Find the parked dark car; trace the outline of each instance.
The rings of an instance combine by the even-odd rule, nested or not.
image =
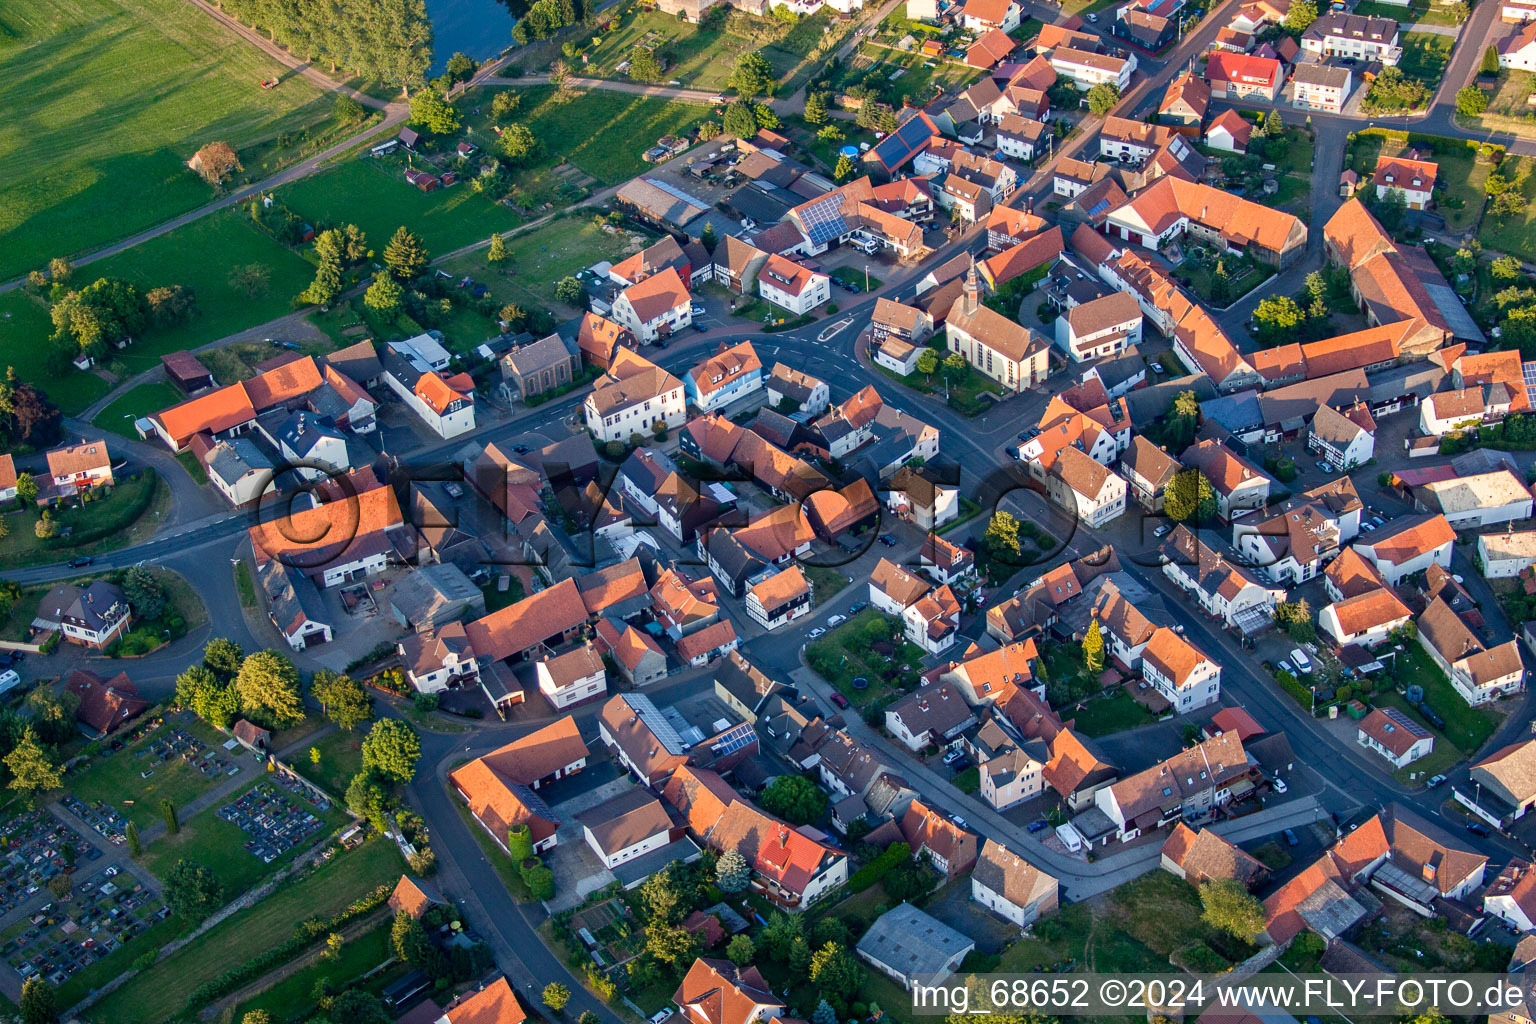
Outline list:
[[[868,607],[868,603],[864,601],[859,601],[852,604],[849,609],[848,614],[851,616],[856,614]]]
[[[1466,829],[1469,833],[1486,838],[1491,836],[1491,831],[1485,826],[1481,824],[1473,822],[1466,825]]]
[[[74,568],[79,568],[89,566],[94,563],[94,558],[90,556],[78,556],[68,562],[69,567]]]
[[[1048,829],[1049,825],[1045,819],[1038,819],[1028,824],[1028,832],[1035,833]]]
[[[1292,829],[1288,828],[1283,831],[1284,837],[1288,845],[1293,846],[1299,845],[1299,839]]]
[[[878,539],[881,543],[889,547],[894,547],[897,543],[896,539],[892,536],[888,534],[881,534]]]
[[[830,696],[832,701],[839,709],[845,709],[849,707],[849,702],[841,693],[834,693]]]

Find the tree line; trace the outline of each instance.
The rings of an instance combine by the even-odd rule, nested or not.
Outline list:
[[[267,33],[270,39],[315,63],[329,65],[332,71],[344,70],[359,78],[409,89],[422,82],[431,60],[432,32],[423,0],[316,0],[306,3],[294,3],[289,0],[217,0],[221,8]]]

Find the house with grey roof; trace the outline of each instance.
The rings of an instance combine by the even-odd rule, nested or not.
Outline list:
[[[486,615],[484,594],[457,565],[449,562],[423,566],[399,579],[394,586],[389,601],[391,613],[401,626],[420,632],[432,631],[447,623],[467,618],[477,618]]]
[[[948,977],[975,947],[973,940],[908,903],[902,903],[875,920],[855,947],[859,957],[909,990],[917,983],[935,984]]]
[[[312,580],[302,572],[290,567],[281,559],[270,559],[258,569],[260,582],[267,599],[269,618],[293,650],[300,651],[313,644],[329,642],[333,639],[333,630],[325,604]]]
[[[514,348],[501,357],[500,366],[504,385],[516,393],[524,401],[571,384],[581,372],[581,353],[574,336],[568,338],[557,332],[536,341]]]
[[[236,437],[218,442],[207,454],[205,464],[210,481],[234,505],[238,507],[255,502],[272,483],[275,471],[273,462],[253,441],[244,437]]]

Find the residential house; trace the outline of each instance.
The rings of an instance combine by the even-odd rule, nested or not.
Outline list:
[[[1483,575],[1489,579],[1514,577],[1520,575],[1528,566],[1536,565],[1536,531],[1513,532],[1512,526],[1506,526],[1506,533],[1480,534],[1477,539],[1478,560],[1482,567]]]
[[[626,441],[634,434],[646,435],[659,423],[669,430],[680,427],[687,418],[684,383],[629,348],[619,348],[603,376],[596,381],[584,404],[585,423],[599,442]]]
[[[803,264],[793,262],[778,254],[770,254],[757,276],[759,295],[765,300],[798,316],[803,316],[830,299],[830,277]]]
[[[1286,589],[1265,583],[1251,570],[1237,563],[1229,552],[1210,543],[1214,538],[1205,537],[1181,523],[1168,536],[1162,549],[1164,574],[1177,585],[1194,596],[1205,611],[1221,620],[1227,627],[1237,629],[1245,635],[1260,631],[1271,623],[1275,606],[1286,599]]]
[[[331,616],[311,579],[281,559],[273,559],[258,570],[258,578],[267,599],[268,616],[293,650],[304,650],[311,644],[328,643],[333,639]]]
[[[1017,737],[1011,725],[1003,725],[1009,719],[993,715],[966,743],[966,749],[973,756],[978,768],[980,786],[978,791],[991,807],[1001,811],[1038,796],[1044,792],[1045,782],[1044,770],[1050,761],[1049,743],[1043,738],[1024,739]]]
[[[758,737],[749,723],[732,721],[728,718],[690,724],[675,707],[662,711],[644,694],[621,694],[611,697],[603,706],[598,717],[599,736],[623,766],[645,786],[658,788],[679,769],[688,767],[727,771],[758,750]],[[691,734],[687,740],[681,735],[673,719],[683,721],[682,731]],[[695,729],[702,738],[691,736]]]
[[[1049,126],[1036,119],[1009,113],[1003,117],[995,129],[995,145],[999,152],[1016,160],[1028,163],[1034,160],[1041,146],[1053,140]],[[1003,208],[994,207],[994,213]]]
[[[258,570],[270,560],[281,560],[310,577],[318,587],[328,588],[377,574],[392,561],[401,561],[417,549],[412,529],[406,526],[392,486],[379,486],[309,508],[291,512],[284,521],[259,523],[248,530]]]
[[[1182,715],[1217,701],[1220,691],[1221,667],[1173,629],[1161,626],[1152,635],[1142,652],[1141,665],[1143,678]]]
[[[1364,62],[1392,66],[1397,64],[1404,50],[1399,44],[1399,25],[1394,19],[1345,13],[1325,13],[1320,16],[1301,34],[1302,50],[1326,58],[1351,58]]]
[[[577,819],[582,827],[585,840],[604,867],[610,870],[667,846],[671,841],[672,822],[662,803],[645,788],[637,786],[580,814]]]
[[[1021,7],[1015,0],[966,0],[960,10],[960,25],[978,35],[996,29],[1008,34],[1020,25]]]
[[[952,543],[935,533],[929,532],[919,550],[918,557],[923,572],[940,584],[959,584],[977,576],[974,556],[971,552]]]
[[[1132,436],[1130,447],[1120,456],[1120,472],[1129,485],[1129,493],[1145,511],[1157,513],[1162,511],[1167,487],[1182,469],[1182,465],[1165,450],[1138,433]]]
[[[1049,53],[1049,64],[1059,77],[1066,80],[1076,89],[1083,92],[1091,90],[1095,85],[1107,83],[1116,86],[1123,94],[1128,90],[1132,76],[1137,68],[1137,60],[1134,54],[1121,58],[1059,45]]]
[[[1181,822],[1176,825],[1162,846],[1160,862],[1163,869],[1197,887],[1214,880],[1236,880],[1250,891],[1269,877],[1269,868],[1209,828],[1195,830]]]
[[[620,674],[634,687],[640,688],[665,678],[667,670],[666,657],[658,644],[647,634],[631,625],[617,623],[605,616],[596,623],[594,641],[600,652],[612,658]]]
[[[739,967],[727,960],[700,958],[694,961],[673,997],[673,1001],[687,1024],[757,1024],[783,1016],[786,1005],[774,995],[756,967]]]
[[[537,662],[535,670],[539,689],[554,708],[558,711],[600,696],[606,692],[606,671],[600,654],[593,643],[589,641],[568,651]]]
[[[831,402],[827,382],[782,363],[775,363],[765,381],[769,404],[780,409],[792,406],[794,411],[809,417],[814,417],[825,411]]]
[[[668,267],[626,288],[617,295],[612,304],[611,319],[631,332],[642,345],[649,345],[689,326],[692,322],[691,311],[692,301],[687,287],[675,268]]]
[[[99,739],[107,736],[148,709],[151,702],[140,694],[126,673],[120,672],[109,680],[87,670],[74,668],[66,678],[64,691],[75,696],[78,701],[74,713],[77,724],[93,739]]]
[[[467,763],[449,774],[450,784],[494,842],[507,853],[509,828],[526,825],[536,853],[548,850],[558,843],[556,833],[560,822],[536,791],[541,786],[584,769],[589,752],[570,715]]]
[[[1429,754],[1435,745],[1432,735],[1396,707],[1375,708],[1359,722],[1357,729],[1357,741],[1359,745],[1375,752],[1386,760],[1395,768],[1401,768]]]
[[[1209,84],[1188,70],[1175,77],[1169,85],[1159,106],[1159,119],[1162,124],[1189,126],[1198,129],[1203,124],[1209,105],[1211,90]]]
[[[476,654],[470,643],[463,623],[454,621],[430,630],[414,633],[398,641],[396,647],[406,678],[419,693],[436,694],[467,685],[480,685],[480,669]]]
[[[960,508],[959,485],[943,481],[938,473],[925,467],[916,470],[904,465],[885,484],[886,507],[899,517],[912,523],[923,531],[931,531],[956,518]]]
[[[953,746],[959,739],[962,733],[976,723],[975,713],[955,687],[946,683],[920,687],[885,708],[885,728],[910,751],[920,751],[929,745],[941,748]]]
[[[1502,921],[1508,926],[1521,933],[1536,931],[1536,872],[1529,861],[1513,857],[1489,885],[1481,897],[1484,912]]]
[[[978,836],[932,808],[915,799],[908,807],[900,823],[901,832],[915,858],[926,859],[934,869],[947,879],[953,879],[969,870],[976,864],[978,855]]]
[[[1218,50],[1209,53],[1206,69],[1206,78],[1209,83],[1212,99],[1237,99],[1253,97],[1272,102],[1279,96],[1285,75],[1284,67],[1278,59]]]
[[[1199,442],[1184,452],[1180,459],[1184,466],[1199,470],[1210,483],[1216,498],[1217,515],[1229,522],[1264,508],[1268,501],[1271,481],[1259,468],[1217,440],[1209,439]]]
[[[1308,439],[1308,450],[1319,453],[1336,471],[1347,472],[1365,464],[1374,458],[1374,448],[1376,425],[1367,405],[1361,400],[1345,410],[1339,411],[1321,401],[1311,423]]]
[[[1518,641],[1512,639],[1491,648],[1486,647],[1468,627],[1463,619],[1445,600],[1443,596],[1437,596],[1417,620],[1419,645],[1448,676],[1452,685],[1469,705],[1476,706],[1524,691],[1524,669]]]
[[[43,490],[49,499],[67,497],[102,486],[114,483],[111,456],[106,440],[83,441],[79,444],[51,450],[45,456],[51,486]]]
[[[1425,917],[1438,917],[1438,900],[1459,901],[1483,885],[1488,857],[1398,803],[1391,803],[1378,814],[1343,837],[1330,853],[1346,879],[1356,884],[1368,882],[1372,889]]]
[[[1059,905],[1059,885],[1057,879],[1031,864],[995,840],[988,838],[983,845],[971,879],[972,900],[978,903],[1022,929],[1027,929],[1037,920],[1056,911]]]
[[[464,373],[446,379],[433,369],[423,371],[393,348],[386,348],[383,358],[384,382],[408,407],[440,437],[446,439],[456,437],[473,430],[476,423],[472,380]]]
[[[498,976],[495,980],[463,994],[451,1002],[438,1017],[425,1017],[420,1024],[515,1024],[521,1024],[528,1019],[528,1015],[505,976]],[[424,1007],[431,1011],[436,1009],[430,999],[416,1006],[417,1012]]]
[[[813,606],[812,587],[797,565],[792,565],[746,590],[745,606],[748,615],[757,623],[767,629],[772,630],[809,614]]]
[[[1253,123],[1244,118],[1234,110],[1230,108],[1221,112],[1205,130],[1204,138],[1207,145],[1213,148],[1236,153],[1246,153],[1254,128]]]
[[[1412,618],[1412,613],[1390,589],[1382,588],[1326,605],[1318,614],[1318,627],[1340,647],[1353,644],[1369,648],[1377,647]]]
[[[1075,447],[1069,446],[1061,449],[1046,479],[1047,493],[1051,500],[1073,514],[1081,521],[1096,528],[1111,522],[1126,511],[1127,483],[1103,464]]]
[[[1141,343],[1143,314],[1135,298],[1126,292],[1117,292],[1073,306],[1055,320],[1055,342],[1077,363],[1116,355]]]
[[[683,379],[688,402],[701,411],[710,412],[722,409],[761,390],[763,385],[762,365],[751,342],[746,340],[731,345],[721,343],[714,354],[706,358],[689,370]]]
[[[1395,587],[1406,577],[1425,570],[1432,563],[1449,569],[1455,532],[1445,515],[1424,515],[1399,517],[1387,523],[1373,533],[1355,540],[1352,548],[1370,563],[1388,584]]]
[[[1118,838],[1127,841],[1167,824],[1204,818],[1233,798],[1235,791],[1252,790],[1254,769],[1250,768],[1242,743],[1235,732],[1207,739],[1135,775],[1099,789],[1094,796],[1095,806],[1109,817]]]
[[[1536,71],[1536,26],[1536,21],[1524,18],[1518,29],[1499,39],[1495,46],[1500,68],[1512,70]],[[1520,7],[1521,11],[1531,10],[1536,15],[1536,8]]]
[[[1202,241],[1235,255],[1247,254],[1261,262],[1283,269],[1299,260],[1305,248],[1308,228],[1298,218],[1209,186],[1167,174],[1107,214],[1104,233],[1156,250],[1171,240],[1187,232]]]
[[[1385,198],[1389,192],[1396,190],[1402,192],[1407,209],[1421,210],[1429,208],[1438,172],[1437,162],[1420,159],[1418,151],[1410,150],[1404,155],[1378,156],[1373,178],[1376,197],[1380,200]]]
[[[1291,71],[1292,93],[1292,107],[1334,113],[1341,113],[1353,89],[1353,72],[1351,68],[1321,62],[1295,63]]]

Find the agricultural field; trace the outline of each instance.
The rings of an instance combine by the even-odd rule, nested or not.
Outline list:
[[[210,19],[174,0],[51,0],[47,3],[7,4],[0,53],[8,72],[0,83],[0,109],[6,109],[11,130],[0,136],[0,233],[8,240],[0,259],[0,278],[10,278],[44,265],[51,257],[79,253],[163,221],[213,199],[211,189],[184,166],[198,146],[222,139],[238,149],[321,124],[331,115],[333,98],[300,77],[289,75],[277,89],[265,90],[258,84],[285,69]]]

